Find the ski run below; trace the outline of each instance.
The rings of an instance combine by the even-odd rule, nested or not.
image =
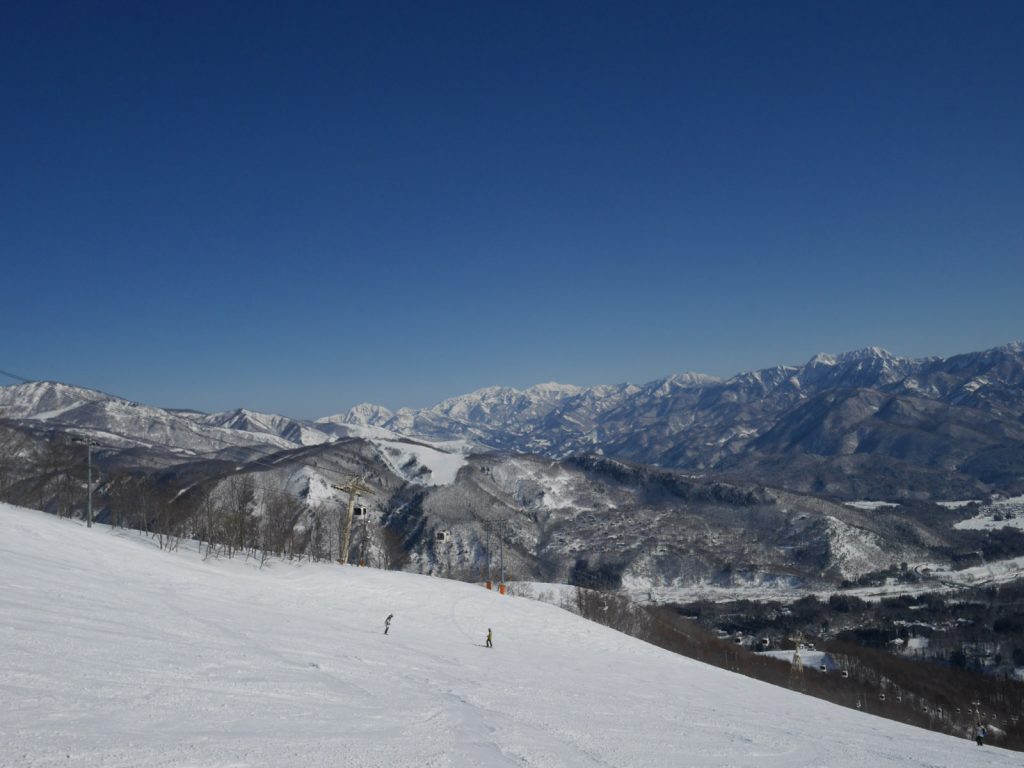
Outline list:
[[[313,767],[570,766],[837,768],[1020,766],[1020,755],[845,709],[695,662],[578,618],[553,605],[485,590],[479,586],[418,575],[324,564],[203,558],[191,542],[170,553],[140,534],[54,518],[38,512],[0,504],[0,764],[6,767],[145,768]],[[483,647],[488,627],[494,631],[494,648]],[[389,636],[382,634],[387,614],[394,613]]]

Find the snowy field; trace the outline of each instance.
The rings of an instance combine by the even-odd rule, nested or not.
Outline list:
[[[987,506],[981,508],[977,516],[961,521],[954,525],[955,529],[984,530],[991,530],[1011,527],[1024,530],[1024,495],[1012,498],[1000,499]]]
[[[803,766],[843,768],[1021,766],[1021,755],[914,728],[839,707],[694,662],[577,618],[551,605],[489,592],[476,586],[422,576],[330,565],[204,560],[193,551],[162,552],[147,538],[0,505],[0,764],[6,768],[73,766],[77,768],[403,767],[584,766],[797,768]],[[482,647],[487,627],[494,628],[495,648]],[[389,637],[382,634],[384,616],[395,613]]]
[[[732,586],[724,586],[701,582],[684,586],[654,586],[632,583],[628,578],[623,580],[623,589],[633,601],[643,604],[663,605],[668,604],[685,604],[705,600],[713,602],[728,602],[738,600],[769,601],[778,601],[782,603],[791,603],[805,596],[818,593],[812,590],[793,585],[785,581],[747,582],[737,579],[737,583]]]
[[[828,672],[835,672],[841,668],[829,654],[822,651],[800,650],[800,662],[803,667],[819,670],[823,665]],[[791,650],[784,650],[780,651],[768,651],[760,652],[760,655],[779,659],[787,662],[792,663],[794,659],[795,651]]]
[[[1010,498],[998,499],[980,509],[979,514],[974,517],[957,522],[953,527],[959,530],[992,530],[1010,527],[1024,530],[1024,496]],[[882,508],[895,508],[900,505],[894,502],[874,501],[854,501],[844,503],[848,506],[865,511],[876,510]],[[960,509],[974,503],[980,503],[979,500],[936,501],[939,506],[953,510]]]
[[[851,502],[845,502],[846,506],[866,511],[870,511],[882,508],[894,508],[899,506],[899,504],[893,502],[877,501],[853,501]]]
[[[1012,583],[1024,579],[1024,556],[988,562],[981,565],[952,571],[947,565],[935,563],[913,563],[912,568],[924,579],[915,583],[897,583],[894,579],[883,585],[844,589],[840,594],[853,596],[866,600],[875,600],[902,595],[918,595],[937,592],[954,592],[966,588],[987,586]],[[819,599],[827,599],[831,592],[818,594]]]
[[[413,482],[430,485],[445,485],[453,483],[459,470],[466,464],[468,455],[474,448],[468,441],[461,440],[434,442],[411,439],[379,427],[360,425],[346,425],[349,433],[371,441],[381,449],[381,454],[395,473]],[[425,477],[417,472],[424,468],[429,471]]]

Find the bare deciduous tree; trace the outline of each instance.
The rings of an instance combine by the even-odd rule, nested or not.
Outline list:
[[[224,518],[227,536],[227,553],[230,558],[235,552],[243,551],[252,544],[252,513],[256,503],[256,488],[253,476],[246,474],[231,476],[222,486]]]
[[[336,550],[338,538],[338,527],[339,523],[336,509],[326,505],[318,504],[310,511],[311,525],[308,537],[307,553],[310,559],[316,561],[333,559]]]
[[[305,508],[303,502],[282,490],[267,490],[264,495],[262,528],[261,529],[261,549],[268,554],[291,557],[295,554],[295,527]]]
[[[384,525],[376,529],[377,545],[380,553],[381,567],[386,570],[399,570],[409,561],[410,555],[406,549],[401,535],[391,527]]]
[[[30,442],[24,433],[0,421],[0,501],[6,501],[12,503],[18,503],[22,500],[17,490],[27,475],[27,466],[29,459]]]
[[[84,462],[67,438],[61,434],[54,433],[48,437],[41,452],[35,484],[40,510],[52,507],[59,517],[69,517],[80,495],[79,488],[82,484],[80,477]]]
[[[107,485],[107,494],[110,513],[111,526],[123,528],[127,525],[140,522],[139,509],[142,503],[139,488],[141,477],[128,473],[121,473],[112,477]]]

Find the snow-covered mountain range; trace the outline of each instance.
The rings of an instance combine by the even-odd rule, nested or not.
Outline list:
[[[341,438],[373,434],[558,458],[591,452],[643,464],[706,473],[724,473],[792,489],[853,499],[906,497],[967,498],[993,490],[1019,491],[1024,465],[1024,346],[1021,342],[949,358],[903,359],[875,347],[837,355],[818,354],[802,366],[781,365],[721,380],[700,374],[677,374],[642,385],[627,384],[586,387],[548,383],[524,389],[490,387],[444,401],[430,408],[389,410],[369,403],[312,422],[242,409],[218,414],[165,410],[58,383],[37,382],[0,388],[0,418],[41,429],[86,431],[110,447],[145,447],[178,455],[211,454],[222,448],[291,448],[321,444]]]
[[[640,463],[703,472],[724,472],[794,489],[852,498],[906,496],[964,498],[1001,485],[1019,486],[1024,469],[1024,345],[1018,342],[993,349],[946,358],[903,359],[875,347],[835,356],[818,354],[802,366],[780,366],[738,375],[725,381],[698,374],[673,375],[641,386],[629,384],[585,388],[547,383],[524,390],[492,387],[447,400],[429,409],[391,411],[367,404],[321,421],[337,424],[376,425],[408,436],[447,440],[462,438],[492,449],[557,457],[592,452]]]

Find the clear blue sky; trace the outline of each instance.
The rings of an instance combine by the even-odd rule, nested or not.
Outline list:
[[[722,375],[874,344],[906,356],[945,355],[993,346],[1024,336],[1024,2],[733,2],[494,2],[436,3],[9,2],[0,6],[0,367],[27,376],[92,386],[156,405],[216,410],[242,406],[307,418],[342,411],[360,401],[419,407],[490,384],[522,387],[548,379],[579,384],[641,382],[686,369]]]

